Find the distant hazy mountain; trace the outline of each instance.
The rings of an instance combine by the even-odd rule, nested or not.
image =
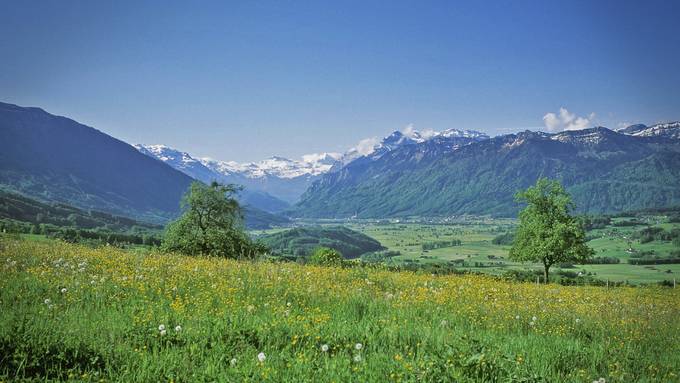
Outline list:
[[[179,213],[181,198],[193,181],[191,177],[143,154],[130,145],[68,118],[52,115],[38,108],[27,108],[0,102],[0,188],[44,201],[66,203],[82,209],[92,209],[162,224]],[[250,226],[265,227],[268,222],[278,223],[287,220],[253,208],[247,208],[246,221]]]
[[[468,214],[515,215],[519,207],[513,200],[513,193],[534,183],[537,178],[543,176],[560,179],[572,194],[581,211],[606,212],[680,204],[680,140],[676,140],[680,123],[638,126],[620,133],[604,128],[596,128],[555,134],[526,132],[485,139],[478,137],[471,141],[453,141],[442,135],[393,147],[376,157],[360,157],[334,172],[325,175],[304,194],[292,213],[296,216],[319,217],[377,217],[419,215],[449,215]],[[399,142],[404,139],[398,135],[388,140]]]
[[[134,146],[143,153],[166,163],[174,168],[202,181],[216,180],[222,183],[230,183],[242,185],[245,189],[242,195],[244,202],[271,212],[281,211],[298,200],[300,196],[318,176],[328,171],[339,159],[340,155],[336,153],[323,153],[303,156],[302,162],[279,157],[272,157],[256,163],[239,163],[232,161],[221,161],[208,158],[193,158],[190,154],[162,145],[139,145]]]
[[[636,136],[646,136],[648,137],[657,136],[678,139],[680,139],[680,122],[673,122],[669,123],[664,123],[648,126],[641,124],[632,125],[617,131],[620,133]]]
[[[305,155],[299,161],[275,156],[259,162],[243,163],[216,160],[208,158],[194,158],[190,154],[162,145],[134,145],[140,152],[155,158],[192,177],[207,182],[213,179],[223,183],[233,183],[245,186],[244,200],[259,208],[272,212],[278,212],[284,210],[287,204],[298,202],[299,198],[312,184],[324,174],[341,169],[344,165],[360,158],[366,161],[372,161],[401,146],[425,142],[429,140],[437,141],[452,148],[489,138],[486,134],[474,131],[450,129],[440,132],[429,132],[425,134],[409,128],[407,132],[395,131],[363,152],[355,148],[343,153],[324,153]],[[276,203],[268,195],[280,200],[286,203]],[[259,196],[249,195],[260,192]]]
[[[162,145],[142,145],[136,144],[135,147],[142,153],[159,160],[189,176],[205,183],[216,181],[224,184],[231,183],[242,185],[247,182],[246,178],[239,175],[228,175],[216,171],[206,166],[200,161],[195,159],[187,153]],[[272,213],[283,211],[290,206],[290,204],[265,192],[251,189],[247,187],[239,193],[239,198],[242,204],[247,205]]]

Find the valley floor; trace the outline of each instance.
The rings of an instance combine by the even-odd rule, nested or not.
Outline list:
[[[680,382],[680,290],[649,286],[608,288],[515,283],[481,275],[439,276],[366,267],[340,269],[298,265],[294,263],[250,262],[187,257],[150,252],[124,251],[109,247],[94,249],[62,243],[4,239],[0,243],[0,350],[0,380],[37,379],[134,382],[159,381],[277,381],[380,382],[384,381],[533,382],[588,382],[602,378],[609,382]]]

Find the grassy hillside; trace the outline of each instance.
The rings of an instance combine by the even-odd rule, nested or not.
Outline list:
[[[677,382],[680,368],[680,290],[656,288],[614,288],[543,286],[508,282],[481,276],[437,276],[390,272],[371,269],[340,269],[261,262],[241,262],[158,254],[143,255],[111,248],[93,249],[60,243],[2,241],[0,255],[3,277],[0,281],[0,380],[39,379],[136,382],[157,381],[283,381],[560,382],[589,382],[603,377],[608,382]]]
[[[319,226],[315,227],[304,227],[281,231],[271,234],[261,236],[257,239],[266,245],[277,255],[293,257],[306,257],[312,254],[315,248],[322,246],[332,248],[337,250],[346,258],[355,258],[369,252],[379,251],[384,249],[379,242],[372,238],[361,233],[342,226]]]

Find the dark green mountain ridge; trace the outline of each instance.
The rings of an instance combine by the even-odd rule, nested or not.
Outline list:
[[[131,145],[68,118],[52,115],[39,108],[24,107],[0,102],[0,189],[21,194],[45,203],[61,203],[85,210],[94,210],[158,224],[162,224],[179,215],[181,198],[193,181],[191,177],[141,153]],[[247,206],[245,210],[246,225],[255,228],[265,228],[273,224],[282,224],[288,222],[287,218],[281,217]]]
[[[639,135],[639,127],[635,136],[598,127],[577,131],[567,131],[555,134],[529,131],[496,137],[449,150],[436,142],[429,141],[401,147],[374,160],[358,159],[336,172],[328,174],[311,186],[290,214],[303,217],[344,218],[354,216],[365,218],[412,216],[444,216],[468,214],[514,216],[520,207],[512,199],[515,192],[532,184],[540,177],[556,178],[563,182],[573,197],[580,212],[599,213],[677,205],[680,201],[680,141],[665,135]]]

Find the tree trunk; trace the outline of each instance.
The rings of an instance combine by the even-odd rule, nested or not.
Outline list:
[[[549,270],[549,269],[551,265],[547,263],[544,263],[544,272],[545,284],[548,284]]]

